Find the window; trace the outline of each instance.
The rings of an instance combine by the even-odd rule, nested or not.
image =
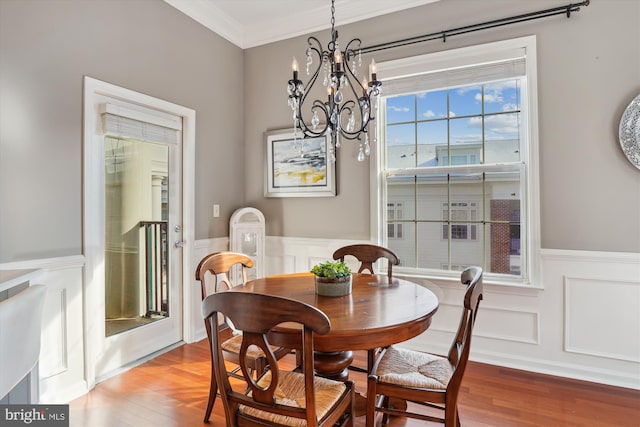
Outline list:
[[[388,232],[387,237],[390,239],[402,239],[402,222],[395,222],[397,221],[401,221],[403,217],[402,212],[402,202],[395,202],[393,203],[387,203],[387,226]]]
[[[451,230],[451,240],[477,240],[477,224],[473,223],[461,223],[459,222],[473,221],[477,221],[477,214],[476,207],[477,203],[452,202],[450,211],[447,203],[443,203],[443,212],[442,219],[445,223],[443,226],[443,234],[442,239],[447,241],[449,234],[449,227]],[[448,216],[451,211],[451,217]]]
[[[535,36],[519,39],[454,50],[379,64],[379,75],[385,76],[378,114],[379,139],[378,150],[377,193],[373,199],[377,206],[386,206],[385,217],[378,220],[381,241],[398,253],[405,273],[456,275],[468,265],[482,265],[488,280],[527,283],[535,276],[532,245],[538,232],[537,197],[537,163],[535,75]]]

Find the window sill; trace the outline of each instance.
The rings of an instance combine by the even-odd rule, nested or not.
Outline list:
[[[437,283],[460,283],[460,272],[449,272],[451,273],[432,271],[426,271],[422,272],[405,270],[398,268],[393,270],[394,275],[411,280],[421,279]],[[534,290],[543,291],[544,287],[530,283],[526,283],[520,280],[516,279],[511,280],[503,278],[485,274],[483,278],[483,285],[490,286],[498,288],[526,290]]]

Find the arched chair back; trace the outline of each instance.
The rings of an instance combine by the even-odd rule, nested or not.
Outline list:
[[[358,273],[368,270],[371,274],[375,274],[373,265],[379,258],[385,258],[388,260],[387,275],[390,284],[392,280],[392,269],[393,265],[398,265],[400,261],[397,255],[391,249],[376,245],[370,244],[355,244],[342,247],[336,250],[333,254],[333,259],[336,260],[344,261],[346,256],[354,256],[361,264]]]

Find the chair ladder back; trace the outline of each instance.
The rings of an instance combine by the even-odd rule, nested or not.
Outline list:
[[[388,260],[387,275],[390,283],[392,279],[392,266],[400,263],[398,256],[391,249],[376,245],[368,244],[356,244],[344,246],[338,249],[333,253],[333,259],[336,260],[344,261],[346,256],[354,256],[361,264],[359,268],[358,273],[368,270],[371,274],[375,274],[373,265],[379,258],[385,258]]]

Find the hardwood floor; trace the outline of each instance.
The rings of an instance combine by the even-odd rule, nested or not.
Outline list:
[[[640,427],[640,391],[548,376],[483,364],[470,362],[463,381],[459,407],[461,422],[464,427],[509,426],[528,427],[583,426],[596,427],[619,426]],[[209,352],[206,339],[194,344],[181,346],[98,384],[90,393],[70,402],[70,426],[75,427],[171,427],[225,425],[223,409],[220,400],[216,401],[210,424],[204,424],[202,420],[207,401],[210,370]],[[392,417],[388,427],[440,425]],[[366,392],[365,375],[355,372],[350,377],[356,381],[359,391]],[[355,358],[359,366],[365,364],[366,354],[358,351]],[[356,427],[364,427],[364,416],[356,419]],[[286,356],[282,363],[293,363],[293,356]]]

